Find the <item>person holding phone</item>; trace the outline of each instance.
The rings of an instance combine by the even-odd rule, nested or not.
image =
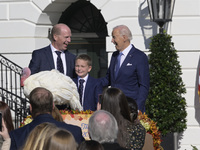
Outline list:
[[[5,124],[3,127],[3,121],[2,122],[1,128],[2,127],[1,131],[3,132],[5,127],[6,127],[6,128],[8,132],[8,133],[13,130],[14,130],[14,126],[12,121],[11,112],[9,107],[5,102],[1,101],[0,102],[0,112],[2,116],[2,119],[0,119],[6,121],[5,122]],[[0,149],[2,149],[2,145],[4,140],[4,137],[1,135],[3,134],[1,134],[0,139]]]
[[[2,130],[0,131],[0,135],[1,135],[4,141],[3,142],[1,148],[1,150],[9,150],[11,145],[11,140],[9,135],[8,130],[4,122],[4,119],[2,119],[1,124],[2,122],[1,128],[2,126]]]

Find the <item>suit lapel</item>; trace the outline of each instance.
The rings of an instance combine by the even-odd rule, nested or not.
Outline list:
[[[84,100],[84,105],[87,101],[87,99],[88,98],[85,96],[89,94],[89,90],[91,86],[91,84],[92,84],[90,80],[91,80],[90,76],[89,75],[85,86]]]
[[[65,52],[65,56],[67,69],[67,73],[71,71],[69,70],[71,65],[69,60],[70,60],[68,53],[67,55],[68,51],[68,50],[63,51]],[[66,73],[66,75],[67,75],[67,74]]]
[[[77,87],[78,90],[78,78],[74,78],[71,80],[73,80]]]
[[[126,57],[119,70],[118,75],[119,76],[121,71],[123,70],[124,72],[125,68],[130,61],[132,59],[135,48],[134,46],[133,46]]]
[[[55,69],[54,61],[51,48],[50,47],[49,45],[48,47],[46,47],[45,51],[45,55],[51,68],[51,69]]]

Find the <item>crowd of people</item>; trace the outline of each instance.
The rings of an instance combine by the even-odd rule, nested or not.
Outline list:
[[[145,136],[146,133],[144,128],[139,122],[136,117],[131,117],[130,109],[129,107],[127,98],[121,90],[116,88],[106,88],[102,94],[102,102],[98,108],[91,116],[89,119],[88,127],[88,131],[91,140],[87,141],[83,138],[81,129],[80,127],[68,124],[57,118],[58,114],[53,116],[53,111],[55,108],[53,101],[53,97],[50,91],[42,87],[38,87],[33,90],[30,95],[30,110],[33,118],[32,122],[20,128],[10,130],[8,121],[12,122],[11,115],[10,118],[5,118],[5,113],[3,113],[3,118],[2,131],[0,133],[4,139],[2,142],[1,149],[4,150],[26,150],[30,149],[35,150],[41,149],[42,150],[54,150],[52,149],[61,150],[91,150],[95,149],[104,150],[127,150],[142,150],[143,146],[144,146]],[[6,105],[7,109],[6,115],[10,113],[9,107],[4,102],[1,102],[1,106]],[[137,104],[135,103],[133,114],[137,111]]]
[[[83,54],[76,56],[67,51],[67,47],[71,40],[72,34],[70,28],[66,25],[61,23],[53,26],[50,37],[51,43],[49,46],[33,51],[31,60],[29,66],[32,75],[44,71],[55,69],[68,76],[73,80],[77,87],[77,91],[79,92],[80,102],[84,110],[90,110],[94,111],[89,120],[88,129],[90,140],[84,140],[81,128],[77,126],[65,123],[62,118],[57,107],[55,106],[52,93],[47,88],[39,87],[33,89],[28,97],[30,101],[30,112],[33,118],[32,122],[20,128],[14,129],[11,114],[9,108],[6,103],[0,102],[0,111],[2,114],[2,131],[0,131],[1,138],[0,141],[0,146],[2,150],[55,150],[142,150],[145,144],[146,131],[137,118],[138,110],[145,112],[145,102],[148,94],[149,86],[149,69],[147,56],[141,51],[134,47],[130,42],[132,38],[131,32],[127,26],[123,25],[114,27],[112,33],[112,42],[115,46],[117,51],[113,53],[107,73],[105,77],[98,79],[93,78],[89,74],[92,68],[92,60],[87,54]],[[59,109],[65,108],[65,106],[61,106]]]

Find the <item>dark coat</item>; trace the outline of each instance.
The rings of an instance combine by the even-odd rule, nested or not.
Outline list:
[[[102,92],[103,88],[101,82],[100,84],[100,80],[94,78],[89,75],[87,80],[85,89],[84,94],[84,100],[83,107],[84,111],[89,110],[95,111],[97,108],[98,99],[100,94],[102,94]],[[73,80],[76,84],[78,88],[78,78],[74,78]]]
[[[77,143],[79,144],[83,141],[85,140],[82,135],[82,131],[80,127],[68,124],[67,124],[64,122],[60,122],[55,120],[51,115],[47,114],[43,114],[38,116],[37,116],[32,122],[28,124],[23,127],[16,129],[10,132],[11,144],[10,150],[19,150],[24,144],[27,138],[29,133],[38,125],[42,123],[47,122],[55,124],[58,127],[63,128],[71,132],[73,135]]]
[[[32,58],[30,62],[29,67],[31,71],[31,74],[33,74],[37,73],[41,71],[50,71],[55,68],[52,52],[50,45],[49,46],[42,48],[38,50],[34,50],[32,54]],[[76,56],[66,50],[65,49],[66,63],[67,69],[67,73],[66,75],[72,78],[75,77],[76,77],[75,70],[75,60]]]
[[[102,83],[105,86],[111,85],[111,87],[113,87],[121,89],[126,96],[133,98],[137,102],[139,110],[144,111],[145,109],[145,102],[148,95],[149,87],[149,82],[150,78],[149,73],[149,66],[148,59],[145,53],[137,49],[132,45],[133,46],[132,48],[126,57],[119,70],[117,78],[115,80],[115,67],[117,59],[118,54],[119,56],[119,51],[115,51],[112,55],[110,65],[107,72],[106,77],[107,78],[103,78]]]

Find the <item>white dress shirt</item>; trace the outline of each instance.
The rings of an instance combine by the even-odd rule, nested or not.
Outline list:
[[[123,55],[121,57],[120,64],[120,68],[125,59],[132,47],[131,43],[127,48],[122,51]]]
[[[54,61],[55,69],[57,69],[57,58],[58,56],[55,51],[56,51],[60,51],[58,50],[56,48],[55,49],[51,43],[50,46],[51,48]],[[64,72],[65,75],[67,72],[67,66],[65,65],[66,63],[65,53],[62,51],[59,52],[61,52],[61,56],[60,54],[62,60]]]

